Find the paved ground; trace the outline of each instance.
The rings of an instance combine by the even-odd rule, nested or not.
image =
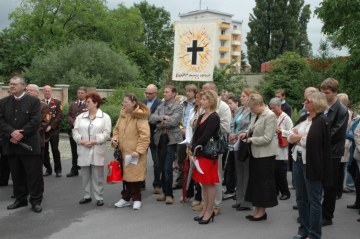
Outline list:
[[[236,212],[231,207],[233,200],[224,201],[221,215],[215,218],[215,222],[208,225],[200,225],[191,219],[197,214],[191,210],[191,203],[181,203],[177,201],[174,205],[167,205],[156,201],[151,188],[152,171],[151,162],[148,162],[148,171],[147,189],[143,193],[143,206],[141,210],[135,211],[130,208],[115,209],[112,204],[120,199],[121,184],[105,186],[105,206],[97,207],[94,202],[84,205],[79,205],[78,202],[82,197],[81,177],[67,178],[56,178],[52,176],[45,178],[45,193],[43,203],[43,211],[40,215],[33,213],[29,207],[10,211],[6,210],[6,206],[12,203],[14,199],[10,198],[12,190],[11,186],[0,188],[0,239],[40,239],[44,238],[55,239],[69,238],[74,239],[113,238],[156,239],[169,238],[173,239],[194,238],[228,238],[247,239],[251,238],[262,239],[288,239],[295,235],[297,228],[296,220],[297,212],[291,209],[294,202],[294,191],[290,200],[280,201],[278,206],[268,210],[268,220],[260,222],[251,222],[245,219],[247,212]],[[342,199],[337,201],[336,217],[334,221],[334,225],[323,229],[323,238],[330,239],[352,239],[358,237],[360,230],[360,223],[355,220],[360,217],[355,210],[346,209],[346,205],[354,202],[355,194],[344,194]],[[66,138],[62,138],[60,146],[63,160],[63,175],[67,173],[71,167],[69,143]],[[112,151],[109,147],[107,160],[111,159]],[[181,192],[177,190],[174,197],[178,200]]]

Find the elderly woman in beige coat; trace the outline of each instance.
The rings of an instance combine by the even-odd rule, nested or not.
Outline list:
[[[146,169],[147,151],[150,141],[150,130],[148,122],[148,119],[150,112],[146,105],[138,101],[135,95],[129,93],[125,95],[123,102],[123,108],[121,109],[119,118],[113,132],[112,142],[113,146],[119,147],[122,153],[123,161],[123,182],[122,199],[115,203],[115,207],[122,208],[122,207],[131,206],[130,199],[133,199],[133,209],[137,210],[141,208],[141,183],[146,179]]]

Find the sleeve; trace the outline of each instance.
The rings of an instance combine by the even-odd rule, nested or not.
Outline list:
[[[6,122],[5,115],[5,109],[7,104],[6,100],[7,98],[0,101],[0,123],[1,133],[4,138],[9,138],[11,137],[11,133],[15,130],[11,125]]]
[[[347,110],[343,108],[344,107],[340,105],[341,108],[339,109],[337,119],[335,122],[336,123],[332,125],[330,133],[331,133],[331,138],[338,133],[338,131],[342,129],[346,123],[346,125],[347,125],[349,114]]]
[[[103,117],[104,122],[104,126],[100,133],[96,134],[96,143],[98,144],[102,144],[106,143],[107,140],[110,139],[111,127],[111,119],[108,115],[104,113],[104,119]]]
[[[180,124],[182,117],[183,111],[181,106],[180,105],[176,105],[173,114],[170,116],[172,117],[168,120],[163,121],[163,126],[166,127],[178,127]]]
[[[192,138],[193,134],[193,127],[191,127],[191,122],[195,115],[195,112],[193,107],[190,111],[189,116],[188,123],[187,121],[186,129],[185,138],[187,142],[190,142]]]
[[[359,123],[354,132],[354,139],[356,150],[360,151],[360,125]]]
[[[267,115],[266,115],[263,123],[264,125],[264,134],[261,136],[259,136],[251,137],[251,142],[255,145],[265,145],[270,144],[270,143],[273,139],[275,135],[277,122],[276,121],[276,116],[273,114],[269,114]]]
[[[81,114],[77,117],[76,118],[74,123],[74,127],[72,131],[74,141],[78,144],[80,144],[80,142],[82,138],[82,136],[81,136],[79,131],[79,127],[81,120],[81,116],[82,118]]]
[[[112,139],[118,139],[119,137],[119,132],[120,118],[121,120],[120,115],[113,130],[112,135]]]
[[[74,107],[74,103],[71,103],[69,109],[67,118],[68,120],[68,122],[70,126],[74,126],[74,125],[76,118],[73,117],[72,114],[73,116]]]
[[[219,118],[220,116],[220,127],[222,135],[225,135],[231,132],[230,126],[231,124],[231,112],[230,107],[226,104],[224,103],[223,107],[220,107]]]
[[[282,137],[288,137],[289,134],[291,129],[292,129],[293,125],[293,123],[290,117],[289,116],[285,116],[285,118],[283,124],[281,125],[281,129]]]
[[[151,124],[156,125],[163,120],[163,116],[164,115],[160,114],[161,106],[160,104],[155,111],[155,112],[150,115],[149,122]]]
[[[147,120],[143,119],[138,119],[137,122],[137,129],[139,137],[137,143],[136,149],[135,151],[142,155],[143,155],[146,153],[150,143],[150,128]]]

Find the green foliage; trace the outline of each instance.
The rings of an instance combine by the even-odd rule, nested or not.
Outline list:
[[[62,103],[63,111],[62,109],[63,117],[63,118],[61,122],[60,129],[61,132],[68,133],[69,129],[68,121],[67,119],[69,108],[69,104],[67,103],[63,104]]]
[[[112,121],[113,126],[115,125],[119,116],[119,113],[122,106],[122,102],[125,94],[127,93],[131,93],[135,94],[140,102],[144,97],[144,89],[142,89],[138,87],[131,86],[127,86],[125,87],[117,88],[113,93],[113,94],[106,99],[106,103],[104,103],[101,107],[102,111],[103,111],[109,115]]]
[[[310,52],[311,44],[308,39],[307,32],[307,24],[310,18],[311,11],[309,5],[304,5],[304,0],[277,0],[273,1],[261,0],[256,0],[256,5],[250,17],[249,23],[250,31],[245,39],[247,39],[246,43],[248,50],[248,56],[249,62],[252,66],[252,71],[259,71],[261,63],[264,63],[277,57],[287,51],[292,51],[297,53],[304,57],[309,56]]]
[[[320,75],[310,69],[310,67],[301,56],[296,53],[291,52],[287,52],[278,58],[270,62],[272,66],[270,70],[264,77],[264,81],[259,85],[259,90],[265,97],[267,101],[274,97],[276,89],[286,89],[286,101],[294,108],[302,108],[303,91],[306,87],[313,86],[318,87],[323,79]]]
[[[62,47],[59,49],[55,49],[47,52],[47,54],[36,56],[33,61],[31,67],[25,70],[25,76],[32,82],[41,86],[48,84],[52,85],[59,84],[70,84],[70,89],[69,95],[74,95],[77,88],[82,85],[99,88],[115,88],[129,84],[138,85],[137,80],[138,72],[137,67],[131,65],[127,58],[124,54],[117,53],[109,48],[105,43],[77,41],[67,46]]]

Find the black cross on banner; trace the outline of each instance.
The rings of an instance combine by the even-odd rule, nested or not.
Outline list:
[[[191,52],[192,54],[192,63],[190,64],[195,65],[197,64],[197,54],[198,52],[202,52],[204,51],[204,47],[197,47],[197,40],[193,40],[193,42],[192,47],[187,48],[187,52]]]

